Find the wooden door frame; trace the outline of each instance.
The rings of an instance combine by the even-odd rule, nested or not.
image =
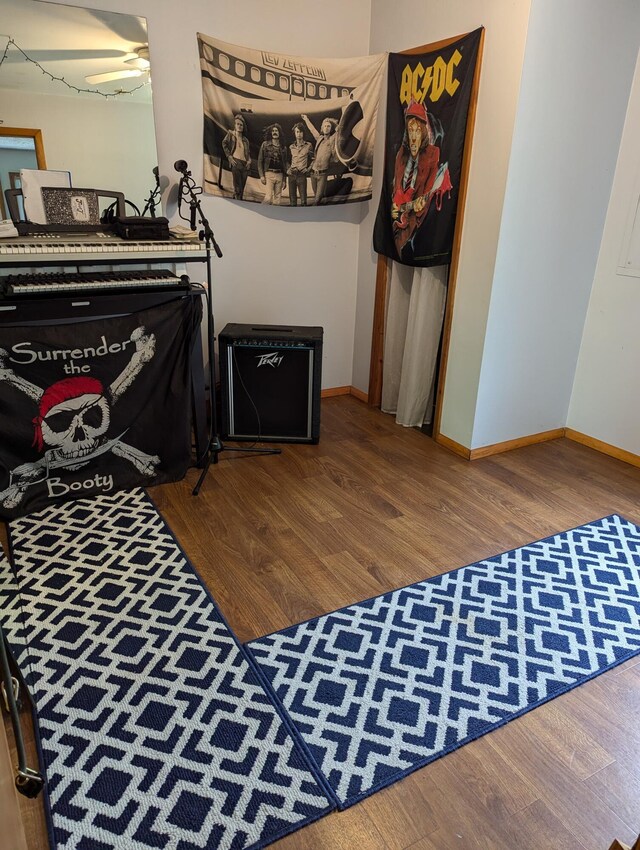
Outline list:
[[[24,128],[16,128],[0,126],[0,136],[9,137],[29,137],[34,139],[36,158],[38,169],[46,169],[46,160],[45,156],[42,132],[40,129]]]
[[[436,441],[440,434],[442,406],[450,342],[450,337],[461,243],[477,105],[479,83],[483,52],[485,31],[482,27],[472,85],[465,134],[456,220],[449,271],[448,287],[442,333],[442,348],[437,383],[433,437]],[[389,258],[379,254],[377,262],[368,398],[369,406],[380,407],[381,403],[385,326],[389,263]],[[465,33],[455,37],[402,51],[403,55],[413,55],[442,49],[469,35]]]

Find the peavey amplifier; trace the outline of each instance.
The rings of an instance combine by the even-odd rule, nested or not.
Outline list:
[[[319,443],[320,405],[323,331],[322,327],[271,326],[236,324],[227,324],[218,337],[221,385],[222,421],[222,437],[234,440],[261,440],[279,442]]]

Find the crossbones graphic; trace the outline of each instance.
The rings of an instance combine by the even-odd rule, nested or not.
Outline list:
[[[95,378],[83,376],[63,379],[44,390],[16,374],[8,365],[10,355],[0,347],[0,380],[8,383],[28,396],[39,406],[39,414],[33,421],[35,432],[33,445],[41,451],[46,447],[43,457],[33,463],[26,463],[12,470],[9,487],[0,492],[0,504],[7,509],[17,507],[29,486],[47,480],[50,470],[61,468],[76,470],[86,466],[96,457],[109,451],[128,461],[143,475],[154,476],[160,457],[147,454],[121,441],[123,434],[109,441],[106,436],[110,423],[112,409],[133,382],[146,363],[153,358],[155,351],[155,335],[145,333],[145,328],[140,326],[131,333],[130,339],[135,345],[135,350],[128,364],[105,392],[102,383]]]

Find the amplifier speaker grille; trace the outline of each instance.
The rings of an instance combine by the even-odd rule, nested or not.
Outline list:
[[[318,327],[260,326],[228,324],[219,335],[219,347],[223,437],[234,440],[261,440],[277,442],[302,442],[315,443],[319,442],[322,347],[323,329]]]

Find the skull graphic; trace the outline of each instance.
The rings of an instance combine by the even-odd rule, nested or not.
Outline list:
[[[49,463],[53,461],[66,461],[65,465],[72,470],[77,469],[84,465],[82,458],[93,453],[104,440],[110,423],[110,410],[101,382],[93,378],[80,377],[62,380],[51,386],[44,392],[40,401],[40,415],[34,420],[35,430],[34,444],[41,450],[46,446],[46,456]],[[78,464],[72,465],[67,462],[78,458]]]
[[[155,350],[155,335],[146,333],[144,326],[133,328],[129,339],[136,349],[122,371],[106,389],[97,378],[82,376],[63,379],[43,390],[12,370],[8,353],[0,347],[0,381],[12,386],[38,404],[38,415],[33,419],[34,431],[33,446],[44,455],[34,462],[23,464],[11,471],[9,487],[0,492],[0,505],[6,508],[17,507],[29,486],[47,479],[51,470],[62,468],[73,471],[86,466],[98,455],[108,452],[128,462],[143,475],[151,477],[156,474],[160,459],[157,455],[150,455],[122,441],[124,432],[110,441],[107,436],[111,421],[111,412],[145,365],[153,358]]]

